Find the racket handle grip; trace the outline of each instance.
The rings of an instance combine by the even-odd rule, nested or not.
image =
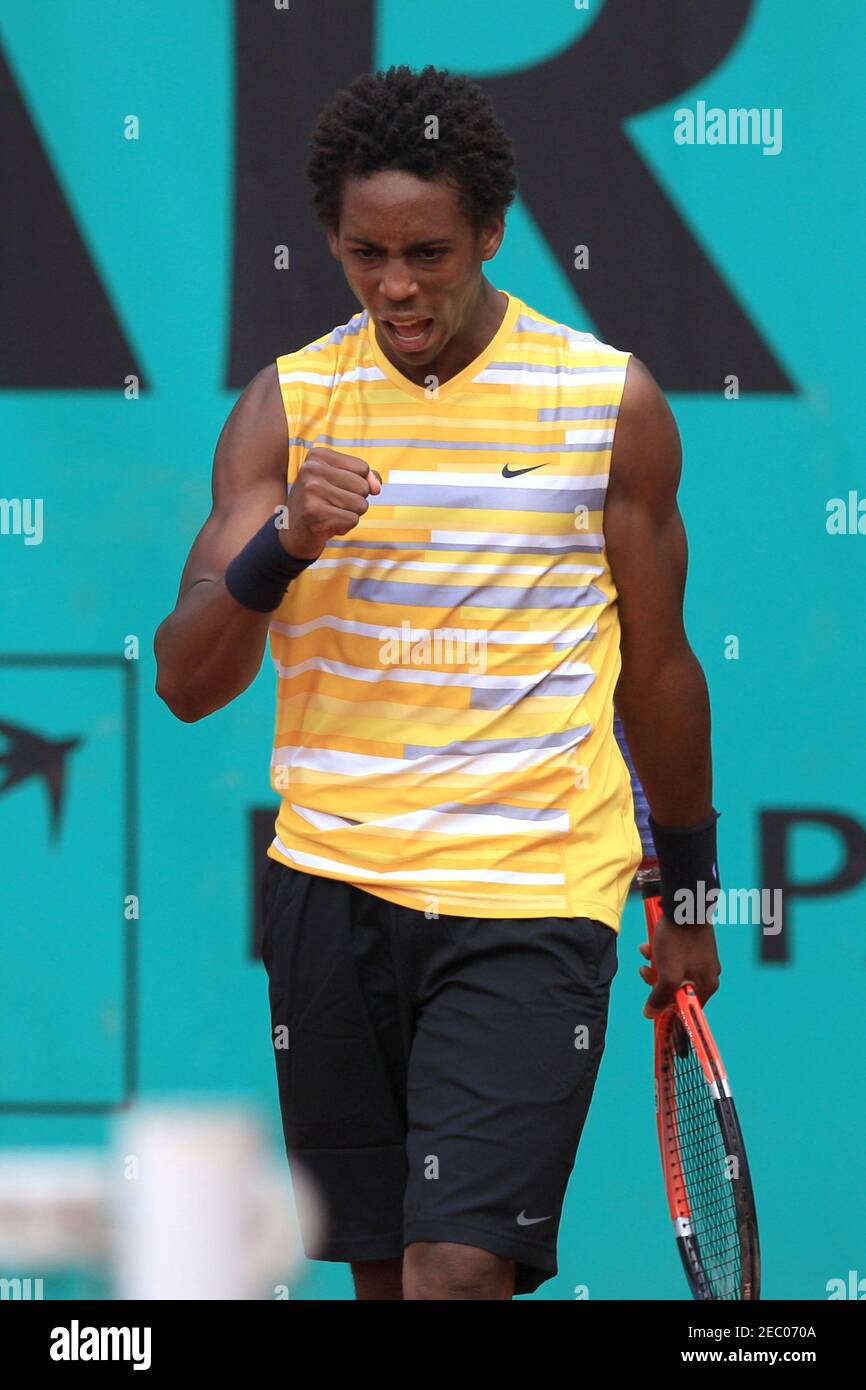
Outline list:
[[[650,971],[650,982],[653,986],[657,981],[657,975],[652,957],[652,947],[655,927],[663,915],[661,900],[661,884],[657,860],[645,859],[638,870],[637,879],[643,898],[650,951],[649,963]]]

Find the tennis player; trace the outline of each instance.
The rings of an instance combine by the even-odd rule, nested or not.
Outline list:
[[[351,1263],[358,1299],[505,1299],[532,1291],[556,1273],[559,1218],[602,1055],[623,904],[642,853],[628,771],[614,735],[614,697],[649,805],[669,919],[677,893],[717,884],[707,688],[681,619],[687,548],[676,499],[681,453],[673,416],[648,370],[634,358],[494,287],[482,271],[499,249],[516,185],[513,147],[480,87],[447,71],[399,68],[358,78],[320,114],[308,163],[315,208],[360,311],[260,370],[233,408],[215,450],[212,511],[192,547],[175,608],[157,632],[158,692],[179,719],[195,722],[240,696],[258,674],[268,636],[278,692],[270,776],[280,802],[265,878],[263,943],[287,1155],[318,1184],[328,1211],[324,1239],[309,1255]],[[663,921],[654,940],[659,979],[646,1008],[655,1012],[688,977],[704,1001],[717,989],[719,966],[711,924]],[[587,1201],[583,1221],[604,1221]]]

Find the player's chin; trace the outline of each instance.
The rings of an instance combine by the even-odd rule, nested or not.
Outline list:
[[[421,352],[406,354],[399,354],[399,361],[406,367],[410,367],[417,368],[426,366],[432,363],[438,355],[438,350],[434,347]]]

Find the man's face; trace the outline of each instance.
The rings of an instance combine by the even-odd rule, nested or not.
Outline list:
[[[459,205],[457,189],[446,179],[424,180],[403,171],[382,171],[366,178],[348,178],[343,189],[339,230],[327,233],[331,252],[340,261],[353,292],[374,321],[380,344],[395,364],[414,368],[435,361],[447,343],[467,325],[479,299],[481,262],[492,258],[501,243],[504,227],[501,218],[479,233],[475,231]]]

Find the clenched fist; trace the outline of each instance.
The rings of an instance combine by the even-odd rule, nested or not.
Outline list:
[[[380,494],[382,480],[362,459],[322,446],[315,446],[309,452],[290,491],[288,503],[288,526],[279,530],[281,542],[289,554],[300,559],[316,559],[332,536],[344,534],[355,527],[369,507],[368,497]]]

